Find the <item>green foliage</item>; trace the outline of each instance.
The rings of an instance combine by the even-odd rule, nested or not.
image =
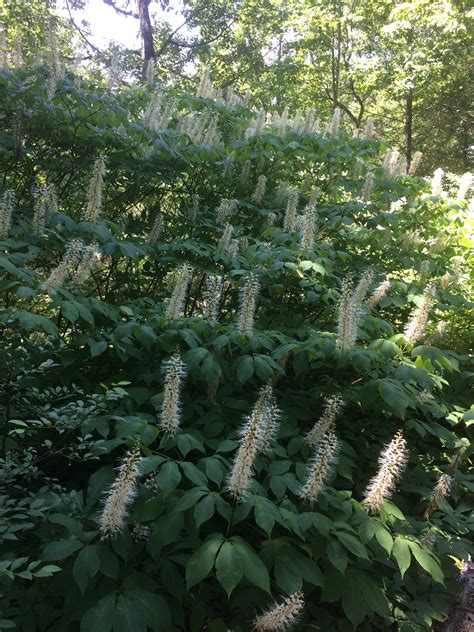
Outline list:
[[[445,618],[458,590],[456,563],[467,555],[472,519],[473,480],[467,473],[471,459],[472,417],[467,391],[471,376],[467,347],[469,303],[465,297],[469,242],[463,233],[467,202],[431,195],[424,179],[403,175],[388,179],[380,166],[382,143],[339,135],[287,132],[278,137],[269,128],[246,139],[244,132],[253,114],[246,107],[169,92],[177,107],[169,124],[156,133],[144,123],[143,113],[152,95],[147,87],[111,89],[65,74],[52,98],[46,97],[47,67],[0,72],[2,191],[12,189],[17,197],[10,230],[1,238],[0,399],[2,410],[2,482],[0,584],[3,628],[99,631],[249,630],[254,615],[278,597],[303,590],[307,601],[300,629],[337,630],[428,629]],[[282,415],[280,431],[270,451],[257,456],[249,493],[238,503],[226,489],[244,415],[250,415],[261,388],[271,382]],[[299,497],[312,453],[304,439],[323,409],[324,399],[340,392],[346,404],[335,425],[342,444],[338,461],[314,507]],[[345,353],[337,345],[337,308],[345,275],[359,279],[370,265],[374,273],[373,287],[389,276],[392,286],[376,307],[361,307],[357,344]],[[101,501],[118,475],[116,468],[138,441],[142,455],[137,493],[121,531],[112,539],[100,540]],[[391,500],[385,500],[378,515],[369,515],[361,502],[381,450],[401,427],[409,445],[409,463]],[[303,251],[298,234],[282,230],[286,201],[275,194],[282,180],[299,189],[301,209],[319,186],[314,247]],[[165,361],[178,351],[188,370],[181,389],[181,427],[175,436],[164,436],[160,427]],[[96,244],[101,257],[80,283],[74,280],[75,262],[61,284],[47,294],[43,285],[73,239]],[[241,289],[250,270],[258,273],[261,284],[253,336],[244,337],[237,329]],[[427,330],[415,345],[404,338],[403,329],[422,297],[428,278],[439,283]],[[91,170],[101,152],[108,157],[102,213],[95,222],[84,220]],[[222,142],[193,142],[178,124],[188,113],[205,111],[215,115]],[[44,231],[34,230],[35,201],[31,188],[40,181],[56,187],[59,209],[48,213]],[[192,265],[192,277],[181,316],[171,321],[164,316],[183,262]],[[239,249],[218,249],[224,226],[215,213],[222,199],[237,199],[239,208],[229,217]],[[212,274],[222,275],[224,283],[216,324],[204,318],[206,278]],[[454,476],[451,492],[425,515],[437,477],[444,472]],[[367,202],[360,195],[368,170],[375,174],[373,194]],[[260,174],[268,177],[262,202],[251,199]],[[439,321],[448,319],[450,325],[435,347],[430,340]],[[155,241],[148,238],[159,211],[164,227]],[[458,283],[442,287],[439,279],[457,269]],[[405,238],[416,231],[416,247]],[[427,530],[437,539],[428,546]],[[223,174],[229,154],[234,161]]]

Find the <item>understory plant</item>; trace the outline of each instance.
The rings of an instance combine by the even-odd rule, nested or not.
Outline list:
[[[100,632],[215,632],[283,629],[332,631],[431,630],[447,618],[460,590],[458,575],[472,535],[472,422],[469,346],[469,178],[451,180],[446,192],[442,172],[431,181],[419,177],[384,142],[372,139],[373,124],[353,135],[336,109],[333,120],[318,125],[313,111],[295,118],[256,112],[240,98],[214,93],[207,74],[197,96],[146,84],[107,85],[103,80],[39,65],[0,70],[0,298],[1,515],[0,526],[0,629]]]

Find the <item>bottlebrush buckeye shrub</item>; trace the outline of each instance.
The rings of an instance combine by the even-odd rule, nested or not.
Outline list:
[[[236,99],[215,96],[208,75],[199,97],[137,85],[118,87],[64,73],[50,91],[51,69],[25,66],[0,72],[1,107],[0,390],[2,413],[1,627],[26,630],[146,631],[282,629],[290,624],[301,630],[429,630],[445,619],[458,591],[458,568],[467,556],[472,517],[469,439],[473,414],[468,402],[467,191],[445,193],[440,175],[432,192],[431,182],[404,173],[404,164],[388,171],[382,163],[389,148],[368,133],[355,138],[338,115],[318,132],[314,109],[293,121],[287,110],[271,120]],[[441,494],[439,480],[450,480]]]

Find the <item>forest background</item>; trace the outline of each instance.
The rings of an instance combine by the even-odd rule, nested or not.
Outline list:
[[[88,29],[87,18],[99,1],[70,0],[59,6],[64,41],[75,44],[75,53],[89,68],[108,67],[118,60],[129,79],[143,74],[143,60],[155,59],[157,82],[189,91],[204,66],[211,66],[215,86],[224,89],[231,85],[242,97],[248,91],[252,94],[251,107],[272,111],[289,107],[291,113],[314,106],[321,118],[328,118],[336,106],[342,108],[347,127],[360,128],[368,116],[375,117],[378,136],[405,153],[409,164],[414,151],[423,151],[424,158],[420,173],[428,173],[439,167],[457,174],[469,170],[472,123],[472,104],[473,84],[470,46],[473,14],[469,2],[416,0],[412,2],[372,1],[313,1],[271,0],[179,2],[166,2],[102,0],[128,21],[127,30],[140,34],[142,47],[134,50],[116,44],[113,31],[99,46]],[[45,44],[49,11],[56,4],[41,0],[10,3],[4,0],[3,19],[13,40],[19,32],[25,51],[32,56]],[[25,32],[22,27],[30,19],[33,27]]]

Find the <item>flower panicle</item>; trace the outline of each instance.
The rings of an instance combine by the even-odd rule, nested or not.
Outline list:
[[[253,333],[257,303],[260,287],[258,276],[254,273],[250,272],[242,289],[240,299],[240,306],[237,326],[239,333],[248,338],[252,337]]]
[[[313,130],[313,128],[315,120],[316,111],[314,108],[310,108],[305,112],[305,117],[303,123],[303,132],[306,133],[311,133]]]
[[[216,211],[216,215],[217,221],[223,223],[232,215],[237,211],[238,207],[238,200],[234,199],[222,199],[219,206]]]
[[[261,390],[257,401],[250,415],[244,417],[244,422],[239,431],[240,441],[229,476],[227,487],[230,495],[240,501],[246,496],[252,479],[254,462],[257,455],[268,450],[277,433],[279,418],[280,414],[278,410],[271,386],[265,386]]]
[[[356,311],[360,310],[368,291],[373,279],[373,272],[371,269],[367,269],[362,275],[351,297],[351,301],[353,304]]]
[[[71,268],[76,268],[80,261],[84,246],[83,241],[76,239],[68,243],[65,253],[58,266],[52,270],[49,276],[40,287],[49,294],[58,288],[64,283],[70,272]]]
[[[357,338],[357,315],[354,311],[354,307],[351,301],[353,283],[350,278],[346,277],[342,282],[341,295],[339,300],[338,311],[337,342],[337,346],[343,351],[347,351],[353,347]]]
[[[396,167],[399,160],[399,152],[396,150],[388,150],[385,155],[382,163],[382,167],[387,177],[392,177],[395,173]]]
[[[181,317],[184,310],[188,289],[192,279],[192,268],[189,264],[185,263],[179,268],[177,277],[172,294],[165,312],[165,316],[166,320],[171,321],[175,320]]]
[[[374,181],[374,176],[372,172],[368,172],[365,179],[362,191],[362,200],[367,203],[370,202],[372,196]]]
[[[366,303],[367,307],[372,308],[379,304],[382,299],[388,292],[391,286],[391,282],[388,280],[384,280],[373,292],[371,296],[367,299]]]
[[[13,191],[7,188],[4,193],[1,200],[0,205],[0,237],[7,237],[11,227],[12,221],[12,216],[16,201],[16,197]]]
[[[416,175],[417,172],[423,156],[422,152],[418,151],[416,152],[415,152],[411,160],[408,172],[410,176],[411,175]]]
[[[118,469],[118,474],[104,500],[104,505],[100,520],[100,527],[101,539],[105,540],[116,536],[124,527],[129,507],[136,495],[136,489],[139,477],[140,477],[139,466],[141,460],[139,447],[135,447],[128,454]]]
[[[181,423],[181,406],[180,397],[183,383],[187,373],[187,368],[179,353],[175,353],[171,358],[163,363],[164,379],[164,390],[160,416],[159,417],[159,424],[162,430],[168,435],[172,436],[176,435],[179,430]]]
[[[216,323],[218,319],[221,298],[223,286],[223,280],[222,276],[214,275],[216,276],[208,276],[206,283],[206,288],[204,294],[204,317],[212,326]]]
[[[218,243],[217,249],[222,252],[226,252],[227,250],[233,235],[234,228],[231,224],[226,224],[223,231]]]
[[[303,228],[301,236],[300,245],[303,250],[308,251],[312,250],[314,248],[315,238],[315,220],[316,210],[314,206],[308,206],[305,211],[303,218]]]
[[[297,218],[297,211],[299,196],[299,192],[297,189],[293,189],[288,193],[288,198],[286,210],[284,220],[284,230],[288,232],[292,232],[294,231]]]
[[[460,201],[464,200],[471,187],[473,178],[472,174],[469,172],[465,172],[462,176],[460,180],[458,190],[456,196],[456,201]]]
[[[340,126],[341,118],[341,110],[338,106],[334,110],[332,118],[329,125],[328,132],[330,135],[334,136],[338,134]]]
[[[87,205],[84,215],[84,220],[90,222],[95,222],[99,217],[102,209],[104,180],[106,172],[106,159],[104,155],[100,155],[95,162],[89,188]]]
[[[210,70],[209,66],[205,66],[198,87],[197,92],[197,96],[203,98],[207,98],[212,90],[212,86],[210,78]]]
[[[404,329],[404,335],[406,340],[414,345],[423,335],[427,327],[430,312],[435,300],[435,287],[433,283],[429,283],[425,289],[420,304],[413,313],[411,318]]]
[[[435,171],[431,181],[431,194],[434,196],[442,197],[444,192],[443,191],[443,186],[442,184],[444,173],[443,169],[439,168],[435,170]]]
[[[162,231],[164,223],[163,216],[159,211],[156,215],[153,225],[148,237],[148,242],[152,245],[156,243]]]
[[[256,188],[252,196],[252,200],[256,202],[256,203],[260,203],[264,196],[265,195],[267,179],[265,175],[261,174],[258,178]]]
[[[325,402],[322,414],[309,433],[306,435],[305,440],[308,445],[313,446],[333,427],[336,420],[340,414],[344,406],[344,401],[340,395],[335,395],[325,399]]]
[[[336,462],[340,446],[336,436],[332,430],[328,430],[315,445],[312,458],[309,464],[306,481],[299,491],[299,496],[307,501],[312,505],[315,504],[321,492],[324,488],[333,466]]]
[[[265,613],[255,618],[253,624],[254,632],[283,632],[298,621],[300,615],[304,607],[304,593],[302,591],[291,594],[292,595],[283,599],[283,601],[275,605]]]
[[[378,511],[385,500],[391,497],[397,482],[404,470],[408,461],[408,453],[407,444],[400,430],[388,445],[381,452],[378,460],[379,464],[379,470],[369,483],[364,493],[364,497],[363,504],[369,512],[374,513]]]
[[[97,242],[93,242],[84,248],[81,260],[73,276],[73,280],[76,284],[81,285],[86,282],[92,270],[98,263],[100,256],[99,250]]]

